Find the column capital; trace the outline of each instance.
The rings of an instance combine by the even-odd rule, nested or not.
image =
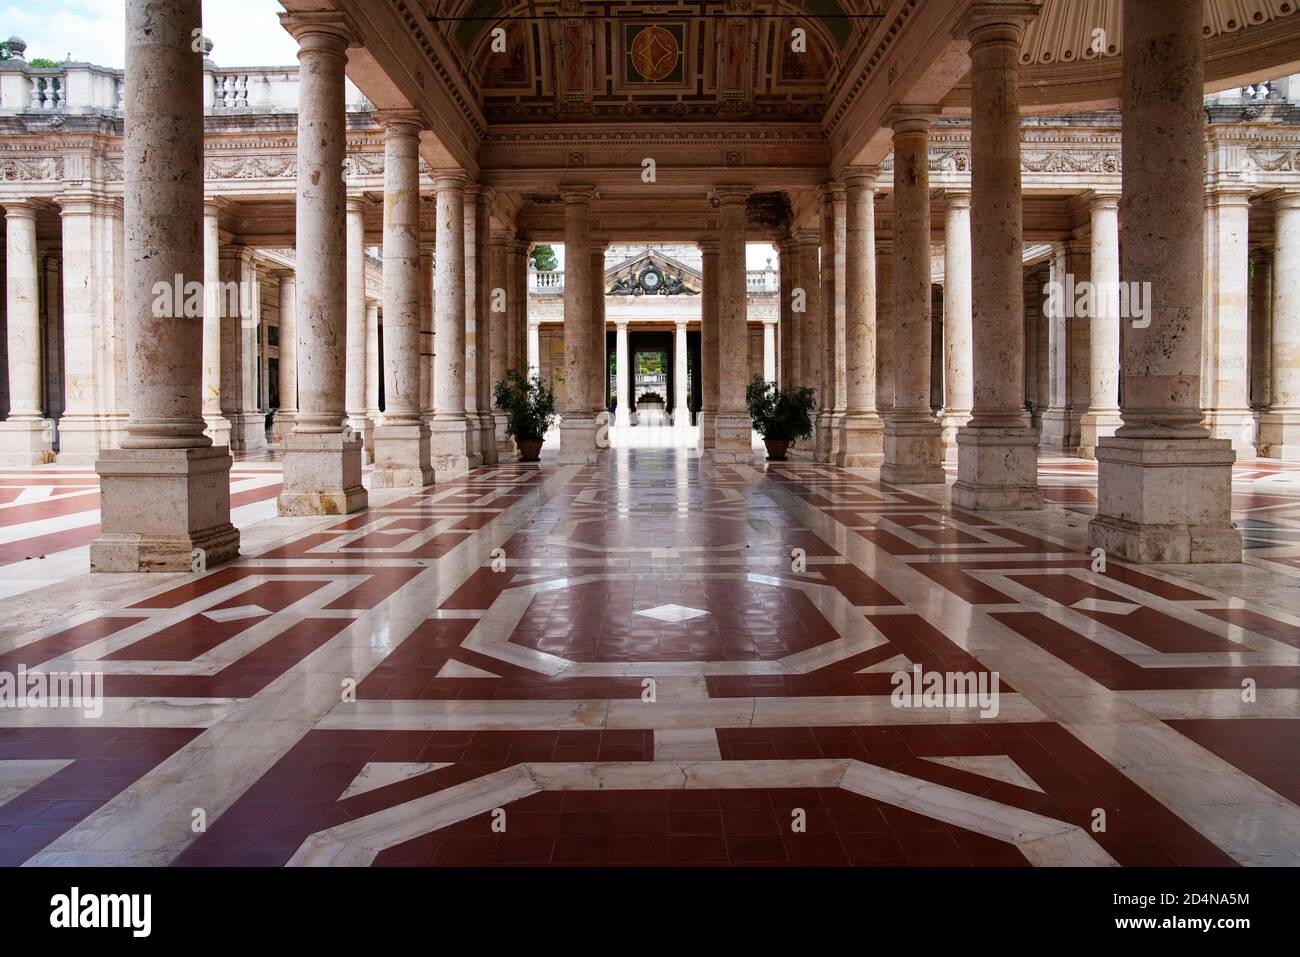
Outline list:
[[[753,187],[746,185],[725,184],[716,186],[712,192],[720,207],[739,206],[745,206]]]
[[[696,242],[703,255],[717,255],[720,251],[720,239],[713,237],[701,238]]]
[[[941,112],[941,107],[934,105],[896,104],[887,111],[883,123],[892,129],[895,135],[920,134],[927,134],[934,118]]]
[[[800,229],[794,232],[792,236],[793,241],[798,245],[802,246],[815,245],[820,245],[821,241],[821,231],[820,226]]]
[[[995,2],[974,2],[954,27],[954,36],[959,39],[967,39],[974,45],[990,42],[1020,42],[1025,26],[1039,14],[1041,5],[1031,2],[1009,2],[999,0]]]
[[[1300,209],[1300,191],[1295,192],[1287,191],[1275,195],[1272,200],[1272,205],[1275,210],[1289,210]]]
[[[300,49],[344,55],[347,48],[359,44],[360,40],[358,32],[344,13],[333,11],[311,11],[299,13],[282,12],[278,15],[282,26],[299,43]]]
[[[943,200],[946,209],[969,209],[971,204],[971,195],[969,190],[961,190],[945,189],[943,193]]]
[[[212,216],[219,218],[222,215],[232,212],[234,207],[232,202],[227,198],[215,196],[205,196],[203,203],[203,213],[205,217]]]
[[[1235,206],[1239,207],[1248,206],[1254,188],[1245,184],[1231,184],[1217,185],[1207,187],[1206,194],[1206,205],[1223,206]]]
[[[271,275],[275,277],[282,286],[288,284],[296,284],[296,270],[282,267],[270,270]]]
[[[2,203],[7,218],[20,219],[34,219],[38,208],[38,203],[25,199],[10,201],[6,201]]]
[[[1088,197],[1090,208],[1094,210],[1105,209],[1118,209],[1120,198],[1120,194],[1118,191],[1092,190]]]
[[[469,179],[467,172],[456,169],[438,169],[433,171],[432,177],[436,192],[446,192],[450,191],[463,192]]]
[[[879,165],[853,166],[847,167],[843,170],[842,177],[846,190],[851,191],[872,190],[881,171]]]
[[[397,138],[418,138],[420,132],[428,128],[428,124],[424,119],[420,111],[412,109],[377,110],[373,115],[376,122],[382,127],[385,141],[390,137]]]
[[[495,188],[479,183],[476,193],[478,205],[490,207],[495,200],[497,194]]]
[[[374,201],[369,197],[363,193],[351,193],[346,196],[345,205],[347,213],[364,213],[367,208],[374,205]]]
[[[597,191],[594,186],[585,185],[569,186],[560,188],[560,195],[566,207],[579,206],[589,206],[596,197]]]

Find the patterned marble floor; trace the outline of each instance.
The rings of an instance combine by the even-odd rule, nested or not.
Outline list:
[[[9,597],[0,602],[0,682],[23,669],[103,676],[102,715],[89,708],[0,707],[0,864],[349,865],[509,864],[1164,865],[1300,864],[1300,468],[1270,461],[1238,465],[1233,505],[1247,538],[1247,562],[1233,566],[1138,569],[1088,554],[1083,535],[1096,495],[1093,463],[1045,457],[1039,469],[1050,507],[1038,513],[974,514],[950,507],[946,487],[890,488],[872,474],[809,464],[713,466],[680,449],[617,450],[599,467],[502,465],[420,491],[372,491],[370,510],[345,518],[269,519],[279,480],[274,461],[239,462],[231,484],[244,537],[241,560],[203,575],[78,575],[96,518],[93,474],[49,469],[0,473],[0,531]],[[898,675],[969,679],[988,694],[946,700],[893,695]]]

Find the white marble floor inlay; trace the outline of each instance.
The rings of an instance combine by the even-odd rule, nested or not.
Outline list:
[[[0,760],[0,807],[12,800],[68,765],[72,763],[71,759],[51,759],[47,760],[25,759]]]
[[[651,618],[665,622],[674,623],[685,621],[709,614],[706,610],[674,604],[664,604],[653,608],[636,611],[635,614]]]
[[[484,669],[453,659],[448,659],[437,674],[435,678],[495,678],[499,676]]]
[[[214,609],[204,612],[204,617],[219,622],[226,622],[244,620],[257,617],[267,616],[272,613],[258,605],[245,605],[235,607]]]
[[[370,762],[365,765],[341,795],[340,800],[348,798],[382,787],[449,766],[449,763],[415,762]]]
[[[939,764],[1032,790],[1045,793],[1015,762],[1012,758],[1002,755],[988,755],[984,756],[949,756],[927,757],[922,760]]]

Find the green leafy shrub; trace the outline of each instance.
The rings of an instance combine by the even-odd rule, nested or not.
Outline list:
[[[497,409],[506,413],[508,417],[506,428],[507,435],[517,439],[543,439],[553,424],[556,413],[555,396],[538,374],[527,378],[517,370],[512,369],[507,371],[505,380],[496,383],[494,389],[494,404]]]
[[[775,383],[765,381],[761,375],[756,375],[746,389],[747,408],[756,431],[765,439],[793,441],[810,438],[812,432],[811,413],[814,407],[815,390],[809,387],[778,389]]]

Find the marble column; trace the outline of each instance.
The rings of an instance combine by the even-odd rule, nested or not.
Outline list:
[[[746,404],[746,388],[749,382],[745,232],[745,213],[750,187],[722,186],[717,189],[721,215],[718,296],[718,403],[714,429],[714,444],[710,454],[714,462],[753,462],[752,427]]]
[[[944,405],[940,418],[945,459],[956,458],[956,432],[970,421],[973,403],[972,306],[972,271],[970,204],[969,193],[948,190],[944,195],[945,224],[944,239],[943,334]]]
[[[1300,191],[1282,194],[1274,203],[1274,244],[1272,270],[1273,287],[1271,321],[1270,387],[1267,400],[1268,410],[1260,416],[1259,435],[1260,455],[1289,460],[1300,460]]]
[[[800,361],[798,369],[801,385],[814,390],[814,410],[811,414],[815,424],[820,409],[827,400],[823,385],[824,364],[822,360],[824,335],[822,284],[820,274],[820,256],[821,230],[819,221],[818,226],[800,229],[793,235],[796,246],[798,284],[796,288],[796,301],[793,308],[795,333],[798,337]],[[797,458],[814,458],[816,451],[816,431],[803,449],[792,443],[790,453]]]
[[[173,291],[176,283],[203,282],[203,140],[202,55],[192,49],[191,31],[201,23],[200,0],[175,0],[167,4],[128,0],[126,7],[125,131],[123,156],[125,315],[129,417],[121,449],[103,449],[96,463],[101,488],[99,537],[90,545],[90,568],[100,572],[182,572],[209,567],[237,556],[240,535],[230,522],[230,452],[204,435],[202,383],[203,326],[201,316],[179,316],[154,308],[159,286]],[[14,393],[23,402],[10,412],[39,419],[39,407],[20,389]],[[16,317],[12,297],[9,318],[11,336]],[[16,262],[10,245],[10,269]]]
[[[1099,473],[1098,512],[1089,525],[1089,544],[1124,560],[1146,563],[1235,562],[1241,559],[1241,534],[1233,527],[1230,514],[1233,453],[1230,440],[1209,438],[1202,422],[1200,399],[1204,249],[1203,187],[1205,174],[1203,3],[1198,0],[1148,0],[1123,4],[1122,111],[1124,117],[1122,211],[1120,226],[1121,276],[1126,283],[1140,283],[1151,309],[1141,325],[1130,320],[1122,335],[1122,421],[1114,436],[1100,439],[1096,451]]]
[[[844,282],[847,238],[846,210],[847,202],[844,184],[835,182],[820,190],[821,232],[820,274],[822,317],[821,379],[823,386],[823,401],[817,413],[814,444],[816,462],[833,463],[839,452],[839,425],[846,412],[847,397],[844,385],[847,305]]]
[[[782,388],[793,388],[801,385],[799,371],[799,337],[797,333],[795,314],[793,310],[794,291],[798,284],[797,259],[797,246],[792,237],[787,237],[778,244],[779,283],[779,313],[780,319],[779,338],[780,346],[779,369],[779,382]]]
[[[432,430],[432,459],[436,478],[440,480],[464,473],[469,467],[470,423],[466,415],[465,362],[466,308],[464,262],[465,251],[464,224],[465,174],[457,172],[440,172],[435,178],[437,202],[434,361],[434,386],[436,401]]]
[[[1023,243],[1018,86],[1019,49],[1025,24],[1039,9],[1031,3],[975,4],[965,21],[963,31],[971,41],[972,79],[971,187],[972,313],[979,318],[973,329],[974,406],[971,421],[958,431],[958,479],[953,488],[953,504],[972,509],[1022,509],[1042,507],[1037,481],[1037,438],[1024,405]]]
[[[605,286],[604,281],[607,242],[602,240],[591,245],[590,254],[589,275],[591,286],[591,347],[592,351],[591,368],[591,387],[592,413],[596,420],[598,445],[608,448],[608,359],[606,352]]]
[[[367,431],[366,440],[369,445],[365,450],[366,456],[373,456],[373,431],[383,419],[383,411],[381,407],[381,392],[382,372],[379,361],[382,326],[380,319],[380,303],[372,299],[364,299],[364,313],[363,386],[365,427]]]
[[[478,205],[481,186],[471,183],[465,186],[463,213],[463,258],[465,311],[464,356],[464,381],[469,467],[474,468],[484,464],[480,413],[478,397],[479,364],[480,288],[480,271],[478,229],[479,224]]]
[[[1047,336],[1046,343],[1047,387],[1039,437],[1040,447],[1055,452],[1073,451],[1078,444],[1072,432],[1074,418],[1071,406],[1071,335],[1073,327],[1066,312],[1072,312],[1077,284],[1073,270],[1080,264],[1070,256],[1070,243],[1053,242],[1043,303]]]
[[[344,70],[353,33],[342,15],[333,13],[281,14],[281,21],[299,43],[298,169],[296,206],[297,318],[299,370],[299,410],[284,449],[284,487],[277,503],[280,515],[348,514],[366,507],[369,498],[362,484],[362,437],[354,428],[345,430],[345,387],[349,357],[349,227],[343,169],[346,138]]]
[[[894,308],[893,313],[894,401],[886,423],[881,480],[895,484],[943,484],[941,430],[930,409],[931,351],[931,272],[928,161],[928,132],[933,111],[916,107],[898,106],[886,117],[893,130],[894,156]]]
[[[528,320],[527,325],[527,373],[529,378],[540,375],[540,321]]]
[[[687,330],[687,320],[677,320],[675,324],[674,357],[675,363],[675,390],[673,420],[674,426],[684,429],[691,427],[691,419],[689,407],[689,372]],[[766,375],[768,357],[772,356],[774,323],[765,323],[765,373]],[[773,378],[775,374],[774,368],[770,374]]]
[[[1229,439],[1239,456],[1253,458],[1256,453],[1254,442],[1255,420],[1249,406],[1249,377],[1248,373],[1249,337],[1247,318],[1249,287],[1249,255],[1248,238],[1249,188],[1214,189],[1206,199],[1215,208],[1207,241],[1212,248],[1212,266],[1206,265],[1209,298],[1206,303],[1208,368],[1211,374],[1206,384],[1205,420],[1212,438]]]
[[[375,468],[371,476],[371,488],[421,487],[432,483],[429,428],[421,415],[420,372],[421,297],[420,292],[420,214],[418,157],[419,135],[425,123],[415,111],[380,112],[377,118],[382,127],[385,149],[383,243],[383,374],[385,407],[382,421],[373,432]]]
[[[46,411],[53,415],[56,396],[63,410],[58,424],[59,450],[55,461],[61,465],[92,467],[102,449],[120,446],[125,417],[120,411],[118,357],[122,350],[124,317],[121,311],[121,252],[124,240],[120,209],[115,202],[75,190],[60,197],[62,242],[62,343],[48,343],[46,367],[56,368],[59,356],[63,366],[62,388],[52,381],[46,391]],[[203,319],[201,314],[190,315],[201,302],[185,293],[181,298],[183,318]],[[174,309],[178,304],[174,300],[166,304]]]
[[[878,244],[876,250],[876,377],[877,389],[876,406],[882,422],[886,422],[893,409],[894,399],[894,323],[893,316],[894,294],[893,269],[895,264],[892,247]]]
[[[435,352],[434,321],[434,243],[421,240],[419,265],[421,329],[420,342],[420,375],[421,419],[430,430],[430,443],[432,443],[432,424],[435,408],[433,361]],[[430,444],[430,456],[433,449]]]
[[[778,382],[777,363],[777,318],[763,318],[763,377],[765,381],[775,384]],[[684,324],[679,323],[679,339],[684,349],[685,342],[685,331]]]
[[[720,244],[715,238],[699,241],[702,257],[701,322],[701,382],[700,449],[714,449],[716,437],[715,427],[719,400],[719,342]],[[619,354],[619,368],[624,369],[623,354]],[[625,408],[620,394],[619,409]],[[626,350],[625,335],[622,347]]]
[[[296,319],[296,274],[292,269],[277,270],[279,315],[278,338],[278,379],[279,407],[275,415],[273,424],[276,443],[282,444],[286,436],[291,432],[297,411],[297,342]]]
[[[1273,259],[1271,248],[1259,248],[1252,252],[1251,289],[1248,318],[1250,342],[1249,372],[1250,376],[1250,403],[1258,418],[1258,413],[1267,411],[1271,401],[1271,378],[1270,374],[1272,337]]]
[[[1087,318],[1089,377],[1088,404],[1079,421],[1080,436],[1078,454],[1086,458],[1094,458],[1097,444],[1102,437],[1113,435],[1121,423],[1119,415],[1120,318],[1120,266],[1119,255],[1118,196],[1095,193],[1090,204],[1091,233],[1090,272],[1092,287],[1092,307]]]
[[[494,391],[497,383],[505,382],[509,361],[509,333],[516,306],[514,299],[517,292],[514,288],[510,267],[512,239],[507,233],[497,231],[490,235],[490,277],[489,308],[492,314],[490,332],[490,386]],[[493,406],[494,438],[498,461],[516,458],[518,453],[513,439],[505,434],[509,415]]]
[[[241,452],[257,451],[265,448],[264,419],[257,415],[255,398],[249,390],[247,368],[255,361],[249,354],[250,341],[247,332],[253,321],[253,290],[251,277],[254,270],[251,247],[235,245],[223,245],[219,253],[219,281],[216,293],[221,324],[221,388],[219,398],[223,414],[231,426],[230,447]]]
[[[474,380],[475,398],[474,404],[478,415],[478,447],[483,465],[497,465],[496,420],[492,410],[492,388],[490,363],[492,328],[497,320],[491,310],[490,295],[490,239],[491,211],[495,196],[495,190],[485,186],[478,189],[475,206],[475,333],[475,376]]]
[[[345,393],[346,425],[363,438],[363,455],[367,461],[372,461],[374,419],[368,414],[367,393],[371,381],[376,382],[374,414],[378,415],[378,362],[377,341],[373,352],[368,346],[366,287],[365,278],[365,215],[369,200],[358,194],[346,198],[346,356]],[[372,361],[375,371],[371,372]]]
[[[877,303],[875,233],[875,168],[856,168],[846,171],[846,250],[842,284],[845,297],[845,344],[846,412],[839,425],[840,435],[834,463],[846,467],[879,467],[883,461],[883,423],[876,409],[876,323]]]
[[[631,373],[630,364],[631,360],[628,343],[628,324],[626,320],[616,322],[616,354],[615,358],[616,376],[616,401],[614,425],[619,428],[629,428],[631,423]]]
[[[526,338],[527,310],[526,263],[526,243],[518,240],[511,240],[507,245],[507,300],[508,304],[507,319],[507,367],[527,374]]]
[[[203,349],[203,413],[206,425],[205,432],[212,438],[214,446],[229,446],[231,442],[231,424],[222,411],[222,315],[220,252],[221,246],[220,216],[224,205],[224,201],[212,200],[204,203],[203,213],[204,285]]]
[[[598,461],[597,429],[590,396],[592,379],[591,366],[592,360],[591,309],[590,206],[595,192],[590,188],[575,188],[562,191],[565,208],[565,264],[563,338],[565,362],[565,405],[560,425],[561,445],[559,460],[561,464],[586,464]]]
[[[28,466],[53,462],[52,448],[53,424],[44,418],[43,405],[40,316],[38,298],[38,263],[36,233],[36,206],[27,202],[9,202],[4,205],[6,225],[6,308],[8,377],[10,403],[8,416],[0,426],[0,465]]]
[[[1064,323],[1067,415],[1063,441],[1066,454],[1078,455],[1082,446],[1081,421],[1091,402],[1092,367],[1091,356],[1091,338],[1095,317],[1091,294],[1084,295],[1082,290],[1092,289],[1091,244],[1080,228],[1069,241],[1062,243],[1066,266],[1066,277],[1068,293],[1065,303],[1066,315]]]

